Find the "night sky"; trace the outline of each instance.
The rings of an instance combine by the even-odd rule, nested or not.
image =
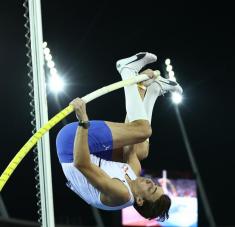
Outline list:
[[[178,81],[184,89],[184,101],[179,107],[211,208],[217,225],[235,225],[234,214],[235,191],[234,176],[234,102],[234,43],[235,37],[233,8],[225,0],[218,3],[211,1],[102,1],[42,0],[43,37],[50,49],[58,71],[67,81],[66,91],[56,97],[48,90],[48,106],[50,118],[67,106],[73,98],[83,96],[103,86],[116,82],[121,79],[114,66],[118,59],[143,51],[155,53],[159,61],[147,67],[164,71],[164,59],[170,58]],[[29,84],[26,52],[25,23],[23,1],[11,1],[2,1],[0,8],[0,61],[1,69],[0,84],[1,118],[0,137],[0,172],[2,173],[9,162],[30,137],[32,129],[30,111]],[[172,102],[169,95],[159,98],[154,109],[152,126],[153,134],[150,139],[150,153],[148,159],[143,162],[143,169],[160,177],[163,169],[167,169],[169,178],[185,177],[194,178],[194,176],[181,134]],[[30,152],[17,168],[3,189],[1,194],[10,216],[16,218],[37,221],[37,212],[35,191],[33,152]],[[64,124],[76,120],[73,113],[67,119],[54,127],[50,132],[54,200],[56,221],[69,223],[94,224],[91,208],[66,188],[63,174],[56,156],[55,143],[55,136]],[[121,122],[125,119],[125,105],[123,88],[97,99],[87,105],[89,119],[98,119]],[[101,212],[106,224],[119,221],[120,214]],[[203,227],[208,225],[199,194],[199,221]]]

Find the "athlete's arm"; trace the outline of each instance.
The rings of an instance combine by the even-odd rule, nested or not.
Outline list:
[[[137,176],[139,176],[141,172],[141,166],[140,161],[136,152],[137,147],[135,147],[139,145],[138,144],[134,144],[136,145],[128,146],[124,147],[123,152],[123,158],[124,162],[128,163],[131,167]]]
[[[88,129],[82,128],[84,127],[79,127],[76,132],[74,143],[74,166],[80,170],[83,174],[90,182],[91,184],[103,193],[118,200],[125,202],[129,200],[129,194],[125,186],[121,187],[119,183],[111,178],[101,169],[97,166],[91,163],[90,157],[90,153],[88,143]],[[76,114],[80,120],[87,121],[88,117],[86,113],[86,109],[85,104],[81,99],[75,99],[71,104],[74,106]]]
[[[116,181],[111,178],[101,169],[97,166],[92,163],[91,164],[88,143],[88,129],[84,129],[80,127],[79,128],[76,133],[74,145],[74,166],[79,169],[88,180],[91,184],[104,194],[110,197],[110,198],[114,198],[117,201],[124,202],[122,203],[127,202],[130,198],[129,199],[129,194],[125,186],[121,187],[120,186],[117,181]]]

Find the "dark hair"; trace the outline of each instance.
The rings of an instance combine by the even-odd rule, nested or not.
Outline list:
[[[164,220],[169,218],[169,214],[168,214],[171,204],[171,200],[168,195],[164,194],[162,195],[155,201],[154,202],[145,200],[142,206],[138,206],[138,205],[135,201],[134,206],[134,207],[139,213],[141,215],[145,218],[149,219],[158,218],[157,220],[163,222]]]

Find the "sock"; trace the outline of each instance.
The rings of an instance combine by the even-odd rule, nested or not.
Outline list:
[[[145,110],[144,105],[139,94],[137,84],[135,84],[133,85],[124,87],[125,96],[126,106],[127,115],[129,122],[131,122],[137,120],[148,120],[147,115]],[[123,80],[128,79],[135,76],[136,73],[135,70],[134,70],[127,68],[123,68],[120,74]]]
[[[149,122],[151,125],[152,114],[155,102],[156,102],[156,100],[160,94],[160,88],[158,84],[154,82],[147,88],[147,89],[143,102],[144,106],[147,116]]]

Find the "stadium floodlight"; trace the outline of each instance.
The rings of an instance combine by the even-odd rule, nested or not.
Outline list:
[[[55,65],[54,61],[51,60],[47,62],[47,65],[50,69],[55,67]]]
[[[172,71],[173,68],[172,65],[167,65],[166,70],[168,72]]]
[[[176,82],[176,78],[173,76],[169,76],[169,80]]]
[[[55,69],[54,67],[50,69],[50,73],[53,77],[53,75],[58,75],[57,72],[56,67]]]
[[[170,71],[168,74],[169,78],[169,80],[175,81],[176,83],[176,79],[174,75],[174,71]]]
[[[181,94],[177,92],[173,92],[172,91],[171,96],[173,103],[177,104],[181,103],[183,98]]]
[[[50,50],[47,46],[45,49],[44,47],[43,53],[44,51],[44,55],[46,55],[50,54]]]
[[[45,57],[46,62],[47,61],[51,61],[52,59],[52,55],[50,54],[46,54]]]
[[[43,42],[43,45],[42,46],[44,50],[47,46],[47,42]]]
[[[169,73],[169,77],[174,77],[174,71],[170,71]]]
[[[171,62],[169,58],[165,60],[165,64],[168,65],[170,65]]]
[[[48,47],[47,42],[44,42],[43,44],[43,48],[44,56],[46,64],[50,71],[49,79],[48,80],[48,84],[49,88],[53,93],[57,93],[63,91],[63,90],[65,86],[64,80],[59,76],[55,67],[55,64],[53,60],[52,61],[52,57],[50,49]]]
[[[52,76],[50,76],[49,80],[49,84],[48,84],[50,89],[52,92],[57,94],[58,93],[64,90],[65,85],[64,81],[61,77],[54,75]]]

